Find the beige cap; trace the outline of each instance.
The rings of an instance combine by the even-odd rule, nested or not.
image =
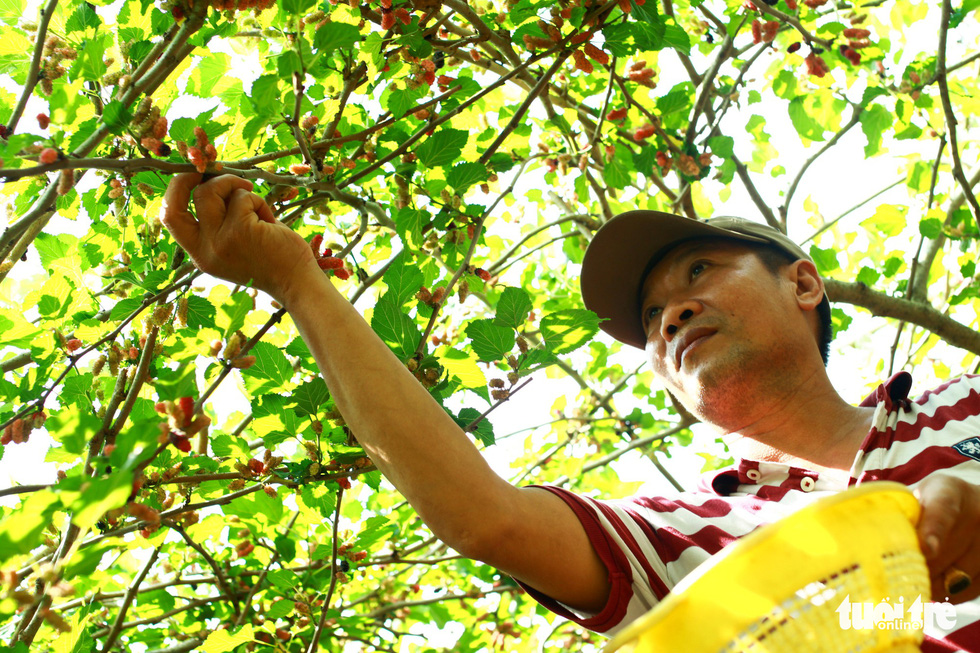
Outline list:
[[[586,307],[604,319],[599,327],[618,341],[643,349],[646,343],[640,312],[640,293],[646,274],[670,249],[684,241],[700,238],[725,238],[773,246],[798,259],[813,260],[806,252],[784,234],[771,226],[737,217],[721,216],[702,221],[662,212],[646,210],[634,210],[615,216],[597,231],[584,257],[581,280],[582,295]],[[825,294],[823,301],[829,302]]]

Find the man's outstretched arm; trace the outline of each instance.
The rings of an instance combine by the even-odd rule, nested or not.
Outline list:
[[[268,293],[287,308],[315,359],[338,408],[376,466],[409,501],[427,525],[441,539],[462,554],[493,565],[569,606],[595,613],[605,604],[609,589],[607,573],[576,516],[561,499],[544,490],[515,488],[495,474],[468,438],[318,268],[309,245],[291,229],[277,222],[267,204],[251,191],[252,183],[227,174],[199,185],[200,175],[182,174],[172,179],[164,201],[163,223],[202,271],[236,283],[249,284]],[[187,208],[193,199],[196,217]]]

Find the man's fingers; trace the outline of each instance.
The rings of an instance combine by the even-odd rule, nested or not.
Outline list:
[[[202,176],[197,173],[183,173],[174,176],[171,180],[164,195],[160,216],[161,221],[172,234],[177,242],[187,249],[192,248],[198,237],[199,225],[188,209],[189,203],[193,189],[199,184]]]
[[[245,218],[247,222],[250,215],[256,215],[261,221],[274,223],[275,219],[269,207],[261,197],[244,189],[236,189],[230,194],[227,212],[228,218],[232,221],[237,221]]]
[[[946,540],[956,524],[962,509],[963,493],[957,485],[957,480],[946,475],[927,482],[915,490],[922,508],[917,531],[927,560],[933,560],[939,552],[940,544]]]
[[[270,206],[263,199],[256,195],[252,194],[252,196],[259,199],[259,205],[256,210],[258,216],[261,221],[275,224],[277,220]]]
[[[198,219],[205,231],[214,231],[219,228],[229,208],[229,200],[232,194],[238,190],[251,191],[253,186],[251,181],[227,174],[212,179],[196,188],[193,194],[193,199]]]

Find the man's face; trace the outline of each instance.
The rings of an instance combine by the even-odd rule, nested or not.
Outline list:
[[[794,366],[794,347],[800,347],[799,339],[809,346],[811,337],[804,331],[797,333],[805,321],[797,320],[801,313],[795,302],[794,286],[785,275],[774,276],[755,254],[752,247],[733,240],[712,239],[686,242],[672,249],[652,270],[644,282],[641,294],[641,314],[647,339],[646,349],[654,371],[689,409],[704,420],[718,424],[731,421],[725,414],[738,408],[738,402],[750,401],[771,390],[765,387],[781,370],[785,373]]]

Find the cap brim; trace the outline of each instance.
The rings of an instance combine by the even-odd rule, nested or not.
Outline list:
[[[584,256],[581,279],[582,296],[585,306],[605,320],[600,323],[600,328],[617,340],[641,349],[645,348],[646,338],[642,328],[639,302],[644,273],[655,255],[664,254],[671,246],[693,238],[716,237],[766,243],[765,239],[745,234],[739,234],[682,216],[650,210],[636,210],[623,213],[610,220],[597,231]]]

